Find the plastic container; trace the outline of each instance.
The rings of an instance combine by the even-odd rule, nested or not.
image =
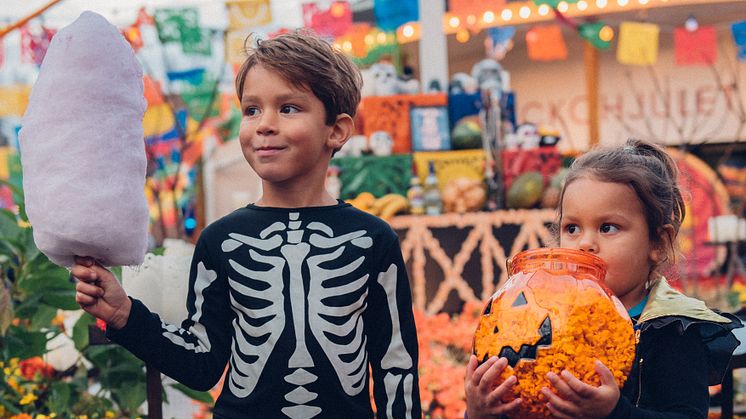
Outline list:
[[[544,248],[521,252],[508,261],[509,279],[487,302],[474,337],[473,351],[482,363],[491,356],[507,357],[509,364],[501,376],[500,382],[512,374],[519,378],[513,392],[505,401],[521,396],[523,401],[520,410],[511,417],[531,418],[550,417],[539,389],[552,386],[545,377],[548,371],[559,373],[566,369],[583,381],[596,386],[601,382],[595,371],[594,362],[598,358],[612,371],[620,389],[634,361],[635,341],[633,328],[625,308],[604,283],[606,264],[592,253],[568,249]]]

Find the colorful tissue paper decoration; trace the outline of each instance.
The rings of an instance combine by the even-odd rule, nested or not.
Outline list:
[[[567,48],[562,33],[560,25],[546,25],[544,26],[537,26],[529,30],[526,35],[526,41],[529,59],[536,61],[546,61],[565,60],[568,56]]]
[[[328,8],[324,8],[316,3],[305,3],[302,5],[304,26],[311,29],[315,32],[322,36],[332,37],[337,38],[347,33],[352,28],[352,11],[347,1],[335,1],[330,3]]]
[[[654,24],[633,22],[624,22],[620,24],[619,35],[619,40],[617,50],[617,59],[621,64],[644,66],[653,65],[657,62],[660,26]]]
[[[737,55],[738,59],[742,61],[746,61],[746,21],[742,21],[734,24],[731,27],[733,38],[735,43],[737,47]]]
[[[270,0],[231,0],[226,2],[228,17],[228,31],[234,31],[239,30],[244,31],[254,27],[266,25],[272,22],[272,17],[270,4]]]
[[[706,27],[699,27],[697,30],[691,31],[684,27],[676,28],[674,32],[675,60],[677,65],[709,65],[714,64],[717,58],[717,36],[715,28],[711,25]]]
[[[418,0],[374,0],[374,12],[376,20],[376,24],[382,31],[394,31],[400,26],[408,22],[419,20],[419,13]]]
[[[533,0],[534,4],[538,6],[545,5],[547,5],[551,7],[556,9],[559,5],[560,3],[564,3],[573,4],[578,2],[578,0]]]
[[[472,16],[478,17],[487,11],[497,12],[505,8],[506,0],[448,0],[448,6],[449,12],[456,15],[465,17]]]
[[[596,48],[603,50],[605,50],[609,48],[614,35],[613,29],[608,25],[603,22],[591,22],[589,23],[580,24],[577,29],[581,37],[592,44]]]

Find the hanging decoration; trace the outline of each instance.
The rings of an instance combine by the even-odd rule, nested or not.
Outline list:
[[[397,69],[401,67],[401,60],[400,47],[395,33],[387,33],[374,28],[367,34],[363,38],[368,49],[366,54],[362,57],[352,56],[352,60],[360,67],[367,67],[383,59],[386,59],[392,62]],[[344,46],[335,42],[335,46],[344,50]]]
[[[590,22],[579,25],[578,30],[581,37],[593,45],[597,49],[605,50],[609,48],[614,35],[613,29],[603,22]]]
[[[550,61],[563,60],[567,59],[568,53],[567,48],[562,33],[560,25],[545,25],[543,26],[536,26],[529,30],[526,35],[526,41],[529,59],[536,61]]]
[[[199,26],[199,15],[197,8],[163,8],[155,10],[155,21],[159,38],[162,43],[180,43],[184,52],[193,54],[208,55],[211,53],[211,36]]]
[[[325,8],[321,5],[317,3],[305,3],[302,5],[304,26],[311,29],[322,37],[328,37],[337,38],[347,33],[352,27],[352,12],[350,5],[347,1],[333,1]]]
[[[21,28],[21,61],[27,63],[32,63],[37,65],[41,65],[52,38],[56,31],[42,26],[37,29],[39,30],[32,30],[27,24]]]
[[[366,42],[366,37],[372,31],[369,23],[354,23],[349,31],[344,35],[336,39],[336,42],[345,53],[357,58],[364,58],[368,53],[368,45]],[[373,37],[367,38],[373,42],[374,42]]]
[[[228,13],[228,31],[234,31],[238,30],[243,31],[250,30],[255,27],[267,25],[272,22],[272,17],[270,4],[270,0],[230,0],[225,3]]]
[[[374,0],[374,13],[376,20],[376,26],[385,31],[394,31],[400,26],[408,22],[419,20],[419,15],[418,0]]]
[[[236,66],[241,64],[246,57],[245,46],[246,41],[252,33],[250,30],[234,30],[226,32],[225,37],[225,53],[227,62]]]
[[[731,28],[734,41],[737,47],[737,55],[738,59],[742,61],[746,61],[746,21],[744,21],[733,24]]]
[[[453,14],[462,17],[467,17],[472,16],[476,19],[477,17],[481,16],[487,11],[497,12],[505,8],[506,0],[448,0],[448,10]]]
[[[659,34],[660,29],[658,25],[649,23],[627,22],[621,22],[620,27],[619,42],[617,48],[617,59],[621,64],[644,66],[656,64],[658,54]]]
[[[681,66],[694,65],[710,65],[716,62],[717,54],[717,35],[714,26],[706,26],[693,30],[683,27],[676,28],[674,32],[675,61],[677,65]]]
[[[485,40],[485,54],[487,58],[492,58],[498,61],[502,60],[505,56],[513,47],[513,38],[516,31],[514,26],[499,26],[497,27],[488,28],[487,32],[487,36]]]
[[[0,86],[0,118],[5,117],[22,117],[25,111],[30,96],[31,86],[23,85],[10,85],[8,86]]]

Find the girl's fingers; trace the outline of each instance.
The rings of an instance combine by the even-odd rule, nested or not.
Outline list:
[[[559,396],[564,400],[577,401],[578,397],[574,389],[570,387],[567,382],[565,377],[561,377],[551,371],[545,375],[554,388]]]
[[[494,357],[489,360],[493,362],[484,374],[478,386],[492,390],[498,376],[503,370],[507,364],[507,360],[504,358],[500,358],[494,361]]]
[[[477,367],[472,376],[472,384],[475,386],[479,386],[481,387],[484,375],[497,360],[497,357],[492,357]]]
[[[570,389],[574,398],[566,397],[566,399],[575,400],[577,399],[576,395],[582,398],[587,398],[591,397],[596,389],[595,387],[581,381],[574,376],[568,371],[564,371],[561,373],[561,377]]]
[[[541,389],[541,393],[548,401],[547,405],[554,415],[555,412],[559,412],[563,415],[557,417],[578,417],[573,415],[573,410],[574,406],[572,403],[565,400],[558,395],[553,392],[545,387]]]

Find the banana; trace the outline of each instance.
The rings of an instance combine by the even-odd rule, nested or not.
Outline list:
[[[381,214],[380,213],[391,201],[401,198],[407,199],[402,196],[403,195],[396,194],[390,193],[392,194],[387,194],[375,200],[370,207],[368,211],[375,215]]]
[[[382,219],[388,220],[398,213],[406,211],[409,206],[409,201],[404,197],[398,194],[398,196],[390,200],[384,208],[380,212],[378,216]]]

